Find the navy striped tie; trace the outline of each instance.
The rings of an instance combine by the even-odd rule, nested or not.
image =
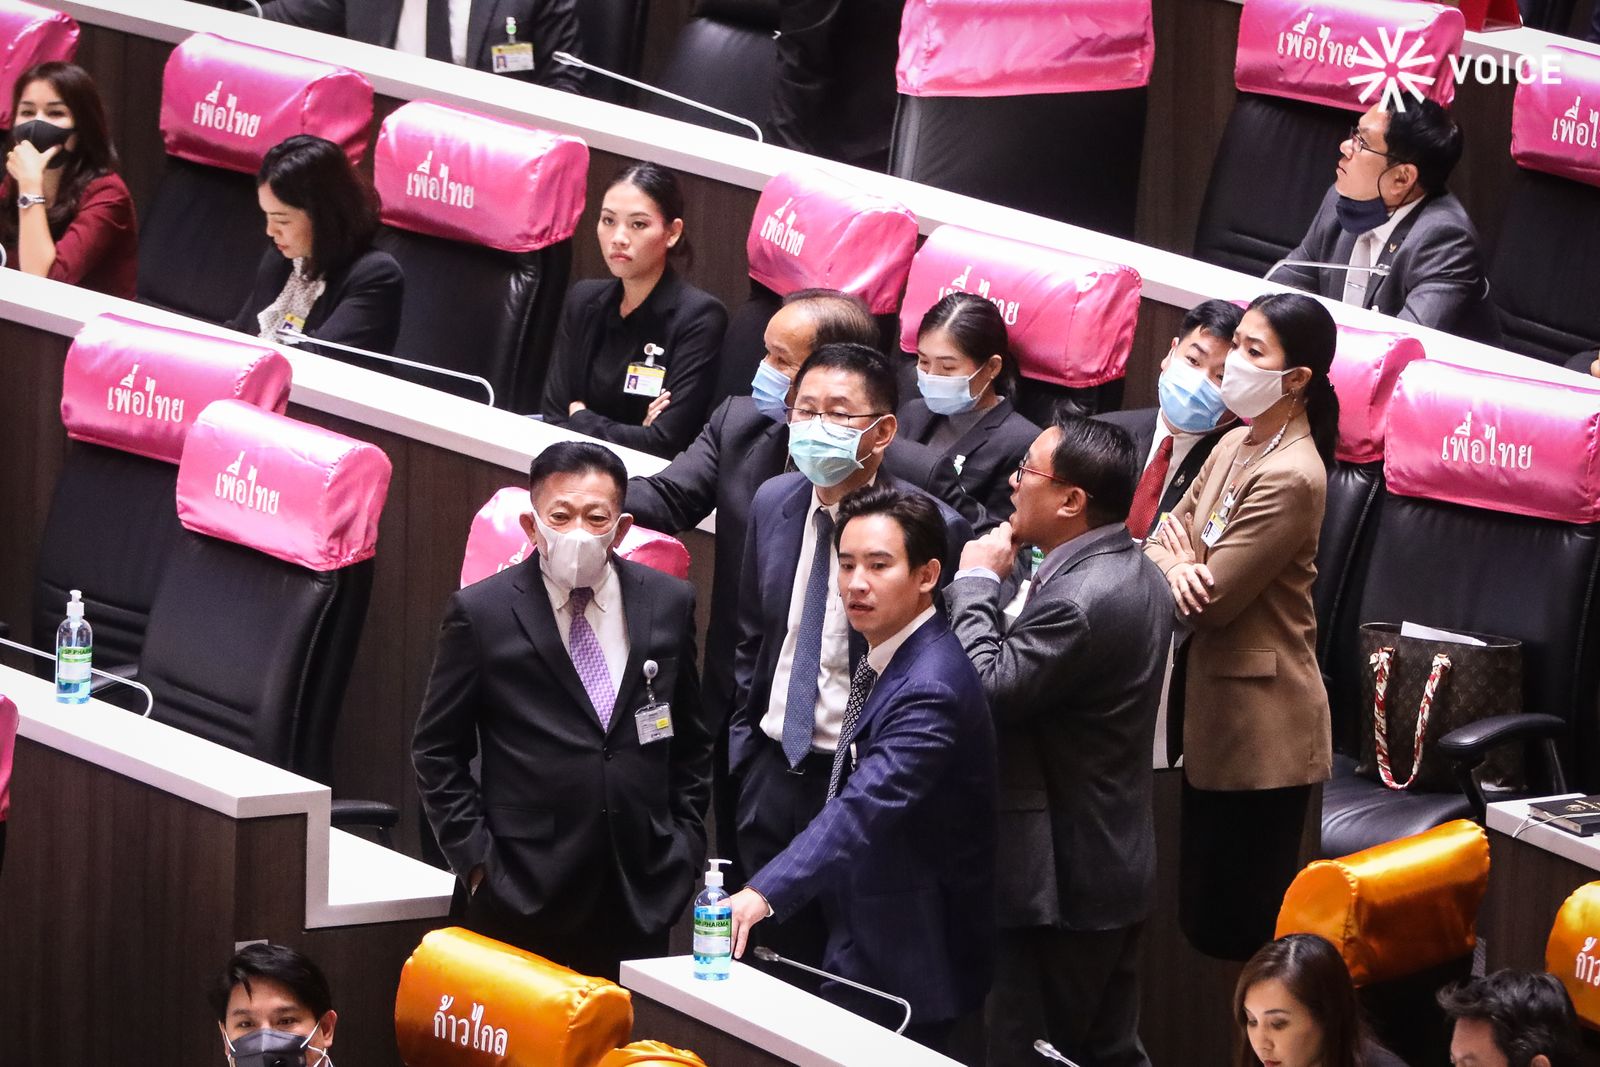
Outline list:
[[[816,542],[806,589],[786,697],[782,746],[790,768],[797,767],[810,750],[815,723],[822,638],[827,605],[832,583],[831,545],[834,522],[825,509],[818,507],[813,517],[816,534]]]

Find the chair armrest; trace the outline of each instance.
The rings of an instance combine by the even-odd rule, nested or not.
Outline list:
[[[371,828],[379,844],[392,849],[393,843],[391,831],[397,825],[399,817],[398,809],[391,805],[377,801],[353,799],[335,799],[331,801],[330,824],[337,828]]]
[[[1508,743],[1557,737],[1567,730],[1567,723],[1559,717],[1546,714],[1529,713],[1488,717],[1459,727],[1438,739],[1438,750],[1453,761],[1479,759],[1490,750]]]

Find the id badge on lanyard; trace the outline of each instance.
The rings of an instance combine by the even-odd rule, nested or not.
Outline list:
[[[525,42],[519,44],[516,40],[517,26],[515,18],[508,17],[506,21],[506,31],[507,39],[505,43],[491,46],[491,69],[495,74],[527,72],[533,71],[535,67],[532,44]]]
[[[1224,493],[1219,505],[1211,514],[1200,534],[1200,540],[1208,548],[1214,548],[1225,532],[1233,508],[1237,501],[1236,490],[1231,485]]]
[[[666,368],[656,363],[657,357],[665,354],[665,350],[657,344],[649,343],[644,346],[645,361],[641,362],[630,362],[627,367],[623,390],[626,395],[653,399],[659,396],[663,390]]]

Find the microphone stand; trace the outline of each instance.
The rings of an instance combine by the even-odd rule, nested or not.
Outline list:
[[[1079,1067],[1076,1063],[1063,1055],[1047,1041],[1043,1039],[1039,1039],[1034,1042],[1033,1047],[1035,1051],[1045,1058],[1064,1064],[1068,1067]]]
[[[1270,280],[1273,274],[1281,268],[1287,266],[1297,266],[1367,273],[1386,278],[1391,272],[1391,267],[1385,263],[1369,266],[1357,266],[1347,263],[1304,260],[1284,258],[1279,260],[1272,265],[1263,277],[1263,280]]]
[[[911,1006],[908,1000],[849,979],[781,956],[773,950],[764,946],[755,946],[751,949],[756,958],[768,962],[778,962],[851,987],[874,996],[891,1001],[902,1007],[905,1013],[903,1020],[895,1030],[896,1034],[903,1034],[911,1019]]]
[[[492,384],[483,377],[342,344],[310,336],[281,326],[276,333],[276,339],[281,343],[295,347],[305,344],[321,346],[374,359],[472,382],[483,387],[488,397],[487,404],[492,407],[495,403],[495,393]]]
[[[553,52],[553,58],[563,64],[594,72],[636,88],[667,98],[682,104],[714,115],[728,121],[745,126],[752,131],[757,142],[764,143],[762,131],[756,123],[742,116],[730,113],[587,62],[563,51]]]

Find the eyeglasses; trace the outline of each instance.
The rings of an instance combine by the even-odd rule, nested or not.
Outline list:
[[[833,432],[838,436],[847,436],[849,431],[855,430],[854,421],[864,419],[879,420],[887,414],[873,412],[856,414],[834,411],[822,412],[806,407],[785,407],[786,421],[791,425],[800,424],[820,419],[825,431]]]
[[[1359,126],[1352,126],[1349,131],[1348,140],[1352,142],[1357,152],[1370,152],[1391,160],[1396,158],[1393,154],[1374,148],[1365,140]]]
[[[1017,480],[1019,484],[1023,481],[1025,474],[1031,473],[1065,485],[1070,483],[1047,472],[1028,466],[1025,458],[1018,463],[1013,475]]]

